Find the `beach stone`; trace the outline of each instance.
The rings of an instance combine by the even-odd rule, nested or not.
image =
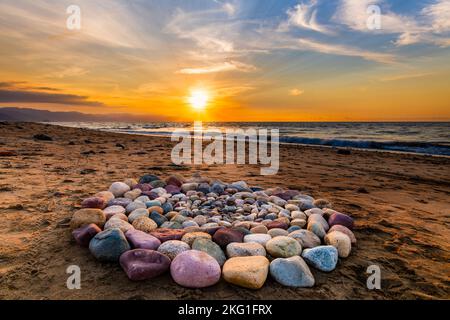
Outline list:
[[[126,192],[124,195],[125,198],[130,198],[128,199],[134,200],[140,196],[142,192],[140,189],[133,189],[133,190]]]
[[[157,250],[161,253],[166,255],[167,256],[172,260],[180,253],[185,251],[190,250],[190,246],[186,243],[182,241],[178,240],[168,240],[160,245]]]
[[[183,183],[184,179],[181,176],[177,175],[170,175],[166,180],[166,184],[168,185],[172,185],[177,187],[181,187]]]
[[[277,228],[273,228],[273,229],[268,230],[268,232],[267,232],[272,238],[280,236],[286,236],[288,235],[288,231],[284,229]]]
[[[126,192],[130,191],[130,186],[122,182],[115,182],[113,183],[112,183],[109,189],[109,190],[116,198],[118,197],[122,197]]]
[[[89,244],[89,249],[95,258],[101,261],[108,262],[117,262],[122,254],[127,251],[130,250],[130,246],[127,241],[123,232],[120,229],[114,228],[100,232],[93,237]]]
[[[263,225],[259,225],[257,226],[256,226],[250,229],[251,233],[255,234],[258,233],[262,234],[266,234],[268,231],[267,227]]]
[[[320,238],[317,235],[310,231],[303,229],[302,230],[298,230],[291,233],[288,236],[293,238],[297,240],[302,246],[302,248],[311,248],[315,247],[320,246],[321,242]]]
[[[211,191],[219,195],[223,194],[224,192],[224,188],[221,184],[217,183],[213,183],[211,187]]]
[[[318,214],[311,214],[308,218],[308,223],[313,222],[315,222],[320,223],[325,231],[325,232],[329,230],[329,226],[328,223],[322,215]]]
[[[309,249],[303,250],[302,256],[306,262],[314,267],[319,270],[327,272],[334,270],[338,261],[338,251],[334,246],[328,245],[326,246],[319,246]]]
[[[266,257],[260,256],[249,256],[245,257],[234,257],[227,260],[223,267],[223,278],[228,282],[235,285],[251,289],[260,289],[266,281],[269,269],[269,261]]]
[[[232,230],[237,231],[243,234],[244,236],[248,234],[251,234],[251,231],[246,228],[242,227],[233,227],[229,230]]]
[[[201,228],[202,227],[196,226],[190,226],[186,227],[182,226],[184,231],[186,232],[184,233],[197,232],[207,232]]]
[[[260,244],[265,247],[267,242],[273,238],[268,234],[252,234],[244,236],[244,242],[247,243],[256,243]]]
[[[125,216],[127,215],[120,213],[116,213],[118,214],[115,214],[108,219],[107,217],[107,220],[113,219],[111,218],[117,219],[124,220],[122,221],[128,222],[128,216]]]
[[[298,255],[301,253],[302,249],[301,245],[294,239],[290,237],[284,236],[278,236],[280,237],[273,238],[266,243],[266,249],[268,253],[272,256],[276,258],[278,257],[285,258]]]
[[[332,203],[325,199],[318,199],[313,202],[313,205],[321,209],[326,208],[332,208]]]
[[[151,218],[157,225],[159,227],[165,222],[167,221],[167,218],[164,216],[154,211],[150,213],[149,218]]]
[[[110,192],[108,191],[101,191],[103,192],[99,192],[93,196],[96,197],[102,198],[106,201],[104,202],[107,203],[116,197]]]
[[[285,205],[285,209],[289,210],[291,212],[301,212],[298,210],[300,210],[298,206],[293,204],[289,204],[289,203]]]
[[[85,208],[77,211],[73,214],[70,224],[70,228],[73,230],[85,225],[88,225],[92,223],[95,224],[101,228],[103,227],[106,221],[106,217],[104,213],[101,209]]]
[[[149,233],[159,239],[162,243],[166,241],[173,240],[181,240],[182,236],[185,234],[185,230],[180,229],[159,228]]]
[[[250,189],[245,181],[236,181],[238,182],[234,182],[228,186],[231,188],[236,189],[238,190],[236,191],[243,192],[251,192],[252,190]]]
[[[278,258],[274,260],[270,263],[270,273],[273,278],[279,283],[284,286],[295,287],[310,287],[314,286],[315,280],[308,266],[304,260],[299,256],[294,256],[287,258]]]
[[[109,206],[107,207],[117,205],[121,206],[125,208],[132,202],[132,200],[127,198],[117,198],[110,200],[107,205]]]
[[[93,224],[85,225],[72,231],[72,235],[79,246],[88,247],[91,240],[96,234],[102,231],[98,226],[92,223]]]
[[[300,211],[291,211],[291,218],[294,219],[298,219],[307,220],[307,216],[304,212]]]
[[[156,207],[161,207],[162,203],[158,200],[152,200],[145,202],[145,203],[147,207],[147,208]]]
[[[132,187],[138,184],[138,183],[135,179],[131,178],[128,178],[123,181],[123,182],[128,185],[132,190],[134,188]]]
[[[100,197],[91,197],[83,200],[81,204],[82,208],[94,208],[101,209],[105,208],[107,203],[104,198]]]
[[[347,235],[350,239],[352,244],[356,244],[357,241],[355,236],[353,232],[345,226],[337,224],[338,225],[333,225],[329,230],[328,232],[330,233],[334,231],[338,231],[343,233]]]
[[[136,189],[140,189],[142,192],[146,192],[151,191],[152,188],[151,185],[150,185],[146,183],[139,183],[135,185],[131,188]]]
[[[103,211],[107,220],[108,220],[113,216],[117,214],[125,214],[126,210],[121,206],[113,205],[115,206],[106,207]]]
[[[181,188],[173,185],[169,185],[165,186],[165,188],[166,192],[173,195],[181,193]]]
[[[126,206],[126,213],[129,214],[135,210],[140,209],[145,209],[147,208],[145,204],[142,202],[138,201],[134,201],[130,203]]]
[[[221,226],[217,226],[207,227],[205,228],[203,225],[201,228],[202,231],[207,233],[211,235],[211,236],[215,236],[214,235],[218,230],[223,229],[225,228]]]
[[[137,248],[155,250],[157,250],[161,243],[159,239],[142,231],[134,229],[129,230],[124,233],[126,237],[132,248]]]
[[[161,226],[161,228],[172,229],[182,229],[182,225],[179,222],[167,221],[168,222],[164,222]]]
[[[107,221],[104,226],[104,230],[113,229],[117,228],[124,232],[124,233],[131,229],[135,229],[134,228],[132,225],[125,221],[119,218],[112,217],[112,218]]]
[[[177,223],[181,224],[189,219],[181,214],[178,214],[173,217],[172,217],[170,221],[173,222],[179,222]]]
[[[253,242],[243,243],[239,243],[235,242],[227,245],[226,250],[228,258],[229,257],[255,256],[266,256],[266,250],[261,244]]]
[[[325,236],[324,240],[326,244],[334,246],[338,251],[338,253],[339,257],[344,258],[348,257],[351,251],[351,241],[349,237],[345,234],[341,232],[337,231],[334,231],[329,233]]]
[[[226,257],[223,251],[218,244],[217,244],[211,240],[204,238],[196,238],[193,243],[192,245],[192,249],[202,251],[208,254],[214,258],[218,263],[222,267],[226,260]]]
[[[147,205],[148,209],[148,212],[156,212],[162,215],[164,214],[164,211],[162,207],[160,206],[152,206],[148,207]]]
[[[192,183],[186,183],[182,184],[181,189],[184,193],[188,192],[189,191],[196,190],[198,185],[198,183],[194,182],[190,182]]]
[[[173,280],[178,284],[184,287],[193,288],[202,288],[211,286],[215,284],[220,280],[221,274],[221,269],[217,261],[211,256],[204,252],[196,250],[188,250],[177,255],[172,262],[170,269]]]
[[[347,215],[337,212],[335,212],[329,217],[328,222],[330,226],[338,225],[342,225],[348,228],[348,229],[352,230],[353,228],[354,223],[352,218]]]
[[[188,233],[184,234],[181,240],[181,241],[185,242],[190,246],[192,246],[193,242],[197,239],[199,238],[211,240],[211,238],[212,238],[210,234],[203,232],[190,232],[192,233]]]
[[[147,209],[145,208],[139,208],[134,210],[128,215],[128,219],[130,223],[133,223],[137,218],[142,217],[142,216],[149,217],[149,213]]]
[[[218,245],[222,247],[226,247],[229,243],[236,242],[242,242],[243,240],[244,235],[243,233],[236,230],[229,229],[225,228],[224,228],[217,230],[214,234],[213,239]]]
[[[291,226],[299,226],[301,228],[305,226],[307,222],[305,221],[307,220],[299,219],[293,219],[291,222]]]
[[[318,208],[314,208],[306,210],[304,212],[308,218],[310,216],[313,214],[317,214],[322,216],[324,215],[324,211]]]
[[[317,236],[322,239],[326,234],[326,232],[323,227],[323,225],[319,222],[312,221],[307,223],[307,230],[312,232]]]
[[[281,221],[273,221],[269,223],[266,226],[269,230],[275,228],[281,229],[285,229],[285,230],[290,226],[286,223]]]
[[[147,249],[135,249],[133,250],[127,251],[120,256],[120,264],[130,280],[139,281],[150,279],[160,275],[168,270],[171,262],[167,256],[156,251]]]
[[[139,183],[142,184],[147,184],[151,182],[156,180],[160,180],[156,175],[150,174],[146,174],[139,179]]]
[[[150,233],[150,232],[155,230],[159,226],[157,226],[156,222],[146,216],[142,216],[137,218],[133,221],[132,226],[137,230],[142,231],[146,233]]]
[[[162,203],[161,207],[163,210],[163,214],[165,214],[171,211],[173,211],[173,207],[171,203],[167,202],[163,204]]]
[[[198,224],[195,221],[191,220],[187,220],[182,223],[182,226],[184,229],[188,227],[196,227],[200,228]]]
[[[154,189],[159,188],[163,188],[167,185],[166,184],[164,181],[160,180],[155,180],[148,183],[154,188],[153,190],[152,188],[152,191],[156,191]],[[165,190],[164,191],[165,193]]]

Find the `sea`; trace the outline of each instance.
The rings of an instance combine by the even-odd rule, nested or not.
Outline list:
[[[364,149],[414,153],[445,156],[450,156],[450,122],[207,122],[202,123],[203,132],[220,129],[223,133],[227,129],[278,129],[281,143]],[[193,131],[194,122],[165,122],[143,123],[97,122],[58,122],[53,124],[64,126],[86,128],[112,132],[117,132],[129,134],[165,136],[170,136],[175,129],[183,129],[189,131]]]

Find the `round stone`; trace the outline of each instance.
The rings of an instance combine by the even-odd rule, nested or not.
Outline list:
[[[168,240],[160,245],[157,250],[162,253],[169,257],[172,261],[179,253],[186,251],[191,249],[190,248],[188,244],[182,241],[176,240]]]
[[[158,227],[156,223],[151,219],[145,216],[141,216],[133,221],[132,226],[136,229],[142,231],[146,233],[150,233],[150,232],[155,230]]]
[[[104,226],[104,230],[112,229],[116,228],[120,229],[124,233],[131,229],[135,229],[134,228],[132,225],[125,221],[119,218],[113,217],[107,221]]]
[[[81,227],[77,229],[73,230],[72,235],[77,243],[81,246],[86,247],[88,247],[91,240],[96,234],[102,231],[97,225],[93,224],[89,224]]]
[[[307,220],[307,218],[306,214],[301,211],[292,211],[291,214],[291,218],[294,219],[298,219]]]
[[[290,224],[292,225],[290,226],[299,226],[301,228],[305,226],[307,222],[305,221],[307,220],[299,219],[293,219]]]
[[[131,247],[136,248],[155,250],[157,250],[161,243],[157,238],[146,233],[142,231],[134,229],[129,229],[131,230],[126,231],[125,235],[131,246]]]
[[[149,216],[158,226],[159,227],[165,222],[167,221],[167,218],[164,216],[156,212],[151,212]]]
[[[106,217],[103,211],[100,209],[84,208],[86,209],[81,209],[75,212],[72,217],[70,224],[71,230],[76,229],[82,226],[91,224],[95,224],[101,228],[103,227],[106,221]]]
[[[352,218],[347,215],[337,212],[335,212],[329,217],[328,222],[330,226],[339,225],[345,226],[346,227],[351,230],[353,229],[353,227],[354,223]]]
[[[149,233],[159,239],[162,243],[169,240],[181,240],[182,237],[185,233],[185,231],[181,229],[180,229],[159,228]]]
[[[197,239],[199,238],[211,240],[211,238],[212,238],[210,234],[203,232],[190,232],[192,233],[187,233],[182,237],[181,241],[185,242],[190,246],[192,246],[193,242]]]
[[[318,199],[313,202],[313,205],[321,209],[326,208],[332,208],[332,203],[325,199]]]
[[[265,247],[267,242],[273,238],[268,234],[249,234],[251,235],[246,235],[244,238],[244,242],[247,243],[256,243],[260,244]]]
[[[325,232],[329,230],[329,227],[328,223],[322,215],[318,214],[311,214],[308,218],[308,223],[313,223],[311,222],[319,223],[321,224]]]
[[[178,284],[184,287],[193,288],[202,288],[211,286],[215,284],[220,280],[221,274],[221,270],[220,266],[216,260],[205,252],[194,250],[188,250],[177,255],[171,263],[170,270],[173,280]]]
[[[319,270],[327,272],[334,270],[338,261],[338,251],[334,246],[328,245],[326,246],[320,246],[309,249],[303,250],[302,255],[306,262]]]
[[[138,201],[134,201],[132,202],[126,206],[126,213],[129,214],[135,210],[140,209],[146,209],[146,205],[143,203]]]
[[[279,283],[284,286],[295,287],[310,287],[314,286],[315,281],[313,276],[308,266],[304,260],[299,256],[295,256],[287,258],[278,258],[274,260],[270,263],[270,273],[273,278]]]
[[[133,190],[126,192],[124,195],[125,198],[130,198],[128,199],[134,200],[140,196],[142,192],[140,189],[133,189]]]
[[[281,221],[271,221],[273,222],[269,222],[266,226],[269,230],[275,228],[280,229],[284,229],[286,230],[289,226],[289,224]]]
[[[93,196],[95,197],[99,197],[104,199],[105,201],[105,203],[107,203],[116,197],[110,192],[108,191],[101,191],[103,192],[99,192]]]
[[[236,242],[243,242],[244,233],[234,230],[226,228],[223,228],[218,230],[214,233],[213,239],[218,245],[222,247],[226,247],[229,243]]]
[[[150,279],[160,275],[168,270],[171,262],[167,256],[156,251],[147,249],[135,249],[133,250],[127,251],[120,256],[120,264],[130,280],[139,281]]]
[[[123,233],[120,229],[114,228],[116,229],[111,229],[100,232],[94,236],[90,242],[89,249],[96,259],[107,262],[114,262],[118,261],[121,255],[126,251],[130,250],[130,247]]]
[[[260,244],[255,242],[241,243],[234,242],[227,245],[226,250],[228,258],[229,257],[255,256],[266,256],[266,251],[264,247]]]
[[[130,191],[130,186],[122,182],[115,182],[113,183],[112,183],[109,189],[109,190],[116,198],[118,197],[122,197],[126,192]]]
[[[295,239],[301,244],[302,248],[311,248],[315,247],[320,246],[321,242],[320,238],[317,235],[310,231],[304,229],[300,230],[294,231],[288,235],[291,237]]]
[[[269,261],[266,257],[260,256],[249,256],[247,257],[234,257],[227,260],[223,267],[223,276],[226,281],[232,284],[246,288],[253,289],[260,289],[266,281],[269,269]]]
[[[317,236],[320,238],[322,238],[326,235],[326,231],[325,231],[323,226],[321,223],[313,221],[307,223],[307,230],[312,232]]]
[[[115,205],[114,206],[106,207],[103,211],[105,215],[107,220],[108,220],[113,216],[117,214],[125,214],[126,212],[125,208],[121,206]]]
[[[266,234],[268,231],[267,227],[263,225],[259,225],[257,226],[256,226],[250,229],[250,231],[254,234]]]
[[[128,217],[129,222],[132,223],[138,218],[143,216],[148,217],[149,217],[149,213],[147,209],[145,208],[140,208],[131,212]]]
[[[272,238],[280,236],[286,236],[288,235],[288,231],[284,229],[278,228],[275,228],[268,230],[268,232],[267,232]]]
[[[126,208],[132,201],[131,199],[125,198],[117,198],[110,200],[107,205],[110,206],[118,205],[123,207]]]
[[[196,215],[198,216],[194,217],[193,221],[195,222],[200,226],[201,226],[207,223],[207,218],[205,216],[201,215]]]
[[[148,210],[148,212],[156,212],[162,215],[164,214],[164,209],[160,206],[150,206],[150,208],[147,204]]]
[[[266,244],[266,249],[269,254],[274,257],[289,258],[287,257],[295,256],[300,254],[302,249],[301,245],[294,239],[290,237],[284,236],[280,236],[269,240]]]
[[[214,258],[218,262],[221,267],[226,262],[226,257],[223,251],[220,247],[220,246],[211,240],[203,238],[196,238],[193,243],[192,245],[192,249],[202,251],[208,254]]]
[[[334,225],[329,229],[329,233],[333,232],[334,231],[338,231],[343,233],[347,235],[350,239],[352,244],[356,244],[357,241],[355,236],[353,232],[349,229],[346,227],[342,225]]]
[[[156,175],[150,174],[146,174],[139,179],[139,183],[142,184],[146,184],[156,180],[161,180]]]
[[[104,198],[100,197],[91,197],[83,200],[81,204],[82,208],[94,208],[101,209],[105,208],[105,207],[107,203]]]
[[[351,241],[349,237],[345,234],[341,232],[337,231],[334,231],[329,233],[325,236],[324,240],[326,244],[334,246],[338,251],[338,253],[339,257],[344,258],[348,257],[351,251]]]

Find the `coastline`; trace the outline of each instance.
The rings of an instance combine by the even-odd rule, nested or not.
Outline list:
[[[449,298],[448,260],[450,260],[448,239],[450,180],[450,158],[399,152],[357,149],[352,149],[350,154],[338,154],[334,147],[290,144],[280,144],[280,172],[274,176],[260,176],[258,165],[172,166],[169,153],[175,143],[164,137],[135,135],[34,123],[12,123],[0,123],[0,151],[11,151],[11,156],[0,156],[0,208],[4,222],[0,228],[0,298],[5,299],[139,299],[337,299],[416,299]],[[150,173],[165,175],[173,173],[189,176],[196,172],[227,181],[246,180],[258,186],[283,186],[307,192],[317,197],[329,199],[337,210],[350,214],[356,221],[355,235],[359,241],[348,259],[339,262],[340,267],[330,274],[313,271],[318,284],[310,289],[287,289],[270,280],[259,292],[234,287],[222,281],[216,286],[202,290],[190,290],[175,286],[168,276],[161,276],[153,281],[142,283],[131,283],[116,265],[107,266],[94,261],[86,251],[74,245],[66,224],[84,197],[108,187],[111,182]],[[372,264],[379,264],[382,270],[382,291],[371,291],[366,288],[366,268]],[[65,268],[70,264],[79,264],[82,270],[82,290],[67,290]],[[39,141],[32,138],[36,134],[48,134],[54,141]]]

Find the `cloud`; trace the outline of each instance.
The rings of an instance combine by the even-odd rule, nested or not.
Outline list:
[[[97,101],[90,101],[88,96],[49,92],[43,92],[46,91],[59,91],[59,89],[39,86],[34,87],[34,86],[23,87],[22,85],[28,82],[0,82],[0,103],[41,103],[58,104],[84,106],[106,106],[102,103]]]
[[[178,71],[177,73],[184,74],[207,74],[212,73],[232,71],[249,72],[257,70],[255,66],[243,63],[236,61],[228,61],[230,62],[225,62],[217,64],[204,67],[194,68],[185,68]]]
[[[446,0],[440,0],[426,7],[422,10],[422,14],[427,18],[428,18],[432,28],[432,31],[436,33],[441,33],[450,31],[450,1]]]
[[[280,25],[279,30],[286,31],[289,27],[294,26],[315,31],[318,32],[328,34],[333,34],[333,31],[326,26],[322,25],[317,22],[317,0],[310,0],[308,4],[302,3],[297,4],[294,8],[290,8],[287,12],[288,20]]]
[[[293,90],[292,88],[289,92],[289,95],[294,96],[299,96],[303,94],[304,92],[305,91],[295,88]]]
[[[75,66],[71,67],[69,67],[60,71],[56,72],[53,72],[47,75],[47,77],[54,78],[59,78],[76,77],[84,75],[88,73],[89,73],[89,71],[83,68]]]
[[[233,16],[236,12],[236,6],[230,3],[224,3],[222,7],[225,12],[227,12],[227,13],[229,16]]]
[[[298,46],[293,49],[301,50],[318,52],[327,54],[331,54],[345,56],[360,57],[366,60],[379,62],[382,63],[391,63],[395,62],[395,58],[393,55],[385,53],[379,53],[348,46],[335,44],[330,44],[318,42],[313,40],[305,39],[297,39]]]
[[[387,77],[380,79],[383,82],[399,81],[404,80],[419,78],[430,76],[436,74],[433,72],[427,72],[425,73],[415,73],[405,74],[395,75]]]

